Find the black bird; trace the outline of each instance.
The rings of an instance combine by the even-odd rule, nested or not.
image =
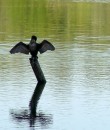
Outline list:
[[[11,54],[17,53],[21,53],[28,54],[30,53],[32,57],[32,59],[36,59],[37,58],[38,50],[40,53],[41,54],[47,51],[47,50],[51,50],[51,51],[55,50],[55,48],[51,43],[46,40],[44,40],[39,44],[40,43],[36,43],[37,37],[36,36],[32,36],[29,44],[26,44],[22,42],[17,43],[10,51]]]

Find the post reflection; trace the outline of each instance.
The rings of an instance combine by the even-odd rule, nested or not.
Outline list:
[[[30,109],[30,116],[32,117],[36,117],[36,110],[38,103],[39,100],[43,90],[45,86],[45,83],[42,83],[38,82],[35,89],[33,94],[29,105]]]
[[[37,83],[36,87],[33,93],[32,97],[30,101],[29,106],[30,109],[28,110],[11,110],[11,114],[13,121],[14,119],[17,123],[19,122],[20,124],[23,120],[24,121],[28,122],[30,127],[33,127],[39,124],[39,126],[46,128],[51,124],[52,124],[52,115],[50,114],[44,114],[43,112],[37,113],[37,108],[38,102],[40,98],[42,93],[45,86],[45,83]]]

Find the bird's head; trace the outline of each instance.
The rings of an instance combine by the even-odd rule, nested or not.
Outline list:
[[[36,43],[37,37],[33,35],[31,38],[31,41],[35,41]]]

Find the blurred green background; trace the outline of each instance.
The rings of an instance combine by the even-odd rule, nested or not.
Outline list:
[[[1,0],[0,3],[0,41],[6,41],[10,42],[12,40],[23,40],[26,38],[30,38],[30,36],[34,34],[41,38],[51,38],[52,41],[57,42],[72,41],[74,37],[82,35],[89,36],[106,36],[110,35],[110,14],[109,16],[110,8],[110,4],[108,3],[92,2],[75,2],[60,0],[9,0],[3,1],[5,0]]]

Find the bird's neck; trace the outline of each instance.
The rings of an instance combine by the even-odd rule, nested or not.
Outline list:
[[[37,42],[33,39],[31,39],[30,44],[36,43]]]

